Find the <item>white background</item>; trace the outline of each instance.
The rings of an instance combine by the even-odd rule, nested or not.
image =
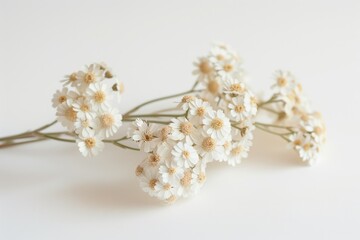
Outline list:
[[[97,1],[0,1],[0,136],[13,134],[42,125],[55,119],[50,101],[63,76],[93,61],[106,61],[125,83],[126,90],[121,107],[122,112],[147,99],[188,89],[194,82],[192,63],[196,57],[205,54],[213,41],[226,42],[238,50],[251,77],[250,85],[255,92],[260,93],[269,88],[273,71],[279,68],[290,69],[296,74],[316,108],[323,112],[328,128],[328,144],[319,164],[313,167],[305,167],[297,158],[295,153],[287,150],[283,140],[258,132],[250,156],[240,166],[233,168],[217,163],[209,168],[207,183],[197,196],[169,206],[160,203],[142,192],[133,173],[135,167],[142,159],[144,155],[107,146],[105,152],[95,159],[85,159],[79,154],[75,145],[50,141],[31,145],[0,150],[0,239],[131,239],[135,238],[164,239],[220,238],[225,239],[359,239],[360,201],[359,113],[360,39],[360,1],[331,0],[321,1]]]

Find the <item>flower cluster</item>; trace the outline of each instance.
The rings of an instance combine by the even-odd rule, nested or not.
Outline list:
[[[107,138],[115,134],[122,124],[122,116],[114,106],[119,102],[123,89],[122,83],[118,81],[110,69],[104,64],[93,63],[82,70],[74,72],[66,76],[63,82],[64,87],[55,93],[52,100],[53,106],[56,110],[57,120],[72,133],[76,136],[76,140],[80,151],[84,156],[91,156],[95,155],[102,150],[104,146],[103,139]]]
[[[275,71],[275,83],[272,87],[273,91],[273,95],[270,100],[265,103],[270,105],[269,107],[264,109],[277,113],[277,117],[274,122],[279,123],[283,126],[287,126],[290,131],[288,139],[292,147],[298,152],[300,157],[302,160],[311,164],[315,163],[318,158],[321,149],[326,140],[326,131],[324,122],[320,113],[312,110],[306,97],[304,96],[301,84],[296,81],[294,75],[287,71]]]
[[[225,162],[233,166],[240,163],[242,159],[246,158],[252,143],[254,126],[253,122],[257,111],[256,99],[246,87],[243,81],[239,58],[225,46],[215,46],[210,52],[208,57],[199,58],[199,63],[195,64],[198,68],[193,72],[198,75],[197,83],[205,85],[206,89],[198,91],[196,95],[185,95],[181,100],[177,108],[183,112],[177,117],[172,119],[168,124],[162,125],[139,119],[133,122],[128,136],[138,143],[141,150],[149,154],[136,169],[136,175],[139,177],[142,189],[150,195],[166,201],[171,202],[181,197],[186,197],[197,193],[205,181],[207,164],[214,161]]]

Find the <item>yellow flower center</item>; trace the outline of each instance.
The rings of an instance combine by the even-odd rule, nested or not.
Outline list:
[[[211,127],[216,130],[218,130],[222,128],[223,126],[223,121],[219,118],[214,118],[211,123]]]
[[[225,64],[224,67],[223,66],[225,72],[231,72],[233,69],[233,65],[229,64]]]
[[[197,116],[202,117],[205,115],[205,108],[204,107],[200,107],[196,109],[198,110],[196,112]]]
[[[180,184],[185,187],[189,186],[191,182],[191,172],[192,171],[189,170],[185,171],[184,176],[180,181]]]
[[[65,96],[61,96],[58,98],[58,102],[61,103],[65,102],[67,99],[67,97]]]
[[[233,155],[237,155],[235,156],[239,155],[242,151],[243,150],[242,146],[238,146],[236,147],[231,150],[231,154]]]
[[[235,106],[235,110],[234,108],[235,112],[240,113],[242,113],[245,109],[244,105],[243,106],[242,104]]]
[[[65,112],[65,116],[69,121],[74,122],[76,121],[77,117],[77,112],[72,108],[68,108]]]
[[[279,77],[278,76],[277,81],[278,86],[283,87],[285,87],[287,84],[287,80],[283,77]]]
[[[149,187],[153,190],[154,190],[156,185],[158,181],[157,179],[151,179],[149,182]]]
[[[115,121],[113,115],[109,114],[105,114],[100,117],[101,123],[103,127],[108,128],[112,126],[113,126],[113,125]]]
[[[95,78],[96,79],[94,74],[92,73],[86,73],[84,77],[84,80],[86,84],[90,84],[95,82]]]
[[[176,172],[176,168],[170,167],[168,170],[168,174],[170,175],[174,175]]]
[[[96,143],[96,140],[93,138],[88,138],[85,140],[85,144],[88,149],[90,149],[94,147],[95,147]]]
[[[231,92],[242,93],[243,93],[245,89],[244,88],[241,84],[237,83],[230,85],[229,89],[230,89]]]
[[[104,102],[106,98],[106,96],[105,92],[104,92],[100,90],[100,91],[95,92],[94,97],[95,102],[98,103],[99,103],[99,104]]]
[[[210,137],[208,137],[204,139],[202,143],[202,148],[206,151],[208,152],[214,150],[216,145],[216,144],[215,140]]]
[[[149,161],[150,165],[155,166],[160,162],[160,156],[157,154],[151,154],[149,158]]]
[[[193,126],[191,122],[183,122],[185,123],[181,123],[180,126],[180,132],[181,132],[186,135],[190,135],[193,131]]]
[[[202,61],[199,65],[199,69],[201,73],[206,74],[210,74],[208,73],[212,72],[212,68],[208,62],[206,61]]]
[[[73,82],[77,80],[77,74],[76,73],[72,73],[69,77],[69,81]]]
[[[136,176],[138,176],[142,175],[142,174],[144,171],[143,167],[139,166],[138,165],[135,171]]]
[[[207,87],[210,93],[214,94],[218,93],[220,86],[218,82],[214,80],[210,80]]]

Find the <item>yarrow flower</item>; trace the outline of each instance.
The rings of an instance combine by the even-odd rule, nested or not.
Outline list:
[[[76,134],[80,152],[85,156],[93,156],[98,154],[104,146],[103,142],[104,138],[108,138],[114,135],[122,124],[122,116],[117,111],[114,104],[119,103],[111,101],[114,95],[117,94],[118,89],[115,90],[108,87],[112,84],[121,84],[114,77],[114,76],[104,64],[94,63],[82,70],[76,71],[64,77],[66,78],[62,81],[65,87],[54,94],[53,101],[53,105],[56,109],[57,120],[71,132]]]

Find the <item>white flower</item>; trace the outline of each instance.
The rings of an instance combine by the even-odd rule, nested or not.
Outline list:
[[[78,134],[82,137],[86,137],[91,136],[95,133],[94,129],[96,128],[95,121],[94,123],[93,119],[85,118],[77,118],[76,122],[74,123],[75,131]]]
[[[237,95],[242,94],[244,93],[246,89],[244,83],[240,82],[241,81],[237,79],[232,77],[229,77],[224,80],[224,93],[228,94],[232,94]]]
[[[272,87],[276,93],[283,95],[287,95],[295,86],[295,83],[293,75],[289,72],[287,71],[283,71],[279,70],[275,72],[274,77],[276,82],[275,83]]]
[[[313,114],[307,114],[302,116],[302,120],[300,121],[300,125],[308,132],[310,132],[315,141],[321,143],[325,143],[326,133],[325,125],[320,113],[315,113]]]
[[[87,157],[88,156],[94,156],[96,155],[103,150],[104,146],[104,144],[101,139],[97,136],[89,136],[87,137],[80,137],[77,141],[77,142],[79,149],[83,156]]]
[[[173,183],[166,182],[166,183],[160,180],[159,182],[158,180],[155,186],[156,197],[160,199],[161,200],[166,200],[172,202],[174,197],[176,198],[177,194],[178,186],[179,184],[176,185]]]
[[[181,101],[178,105],[177,107],[185,111],[187,111],[189,108],[190,104],[195,98],[194,96],[190,95],[187,95],[183,96],[183,97]]]
[[[205,169],[200,166],[201,165],[197,165],[193,168],[192,172],[191,187],[191,191],[195,194],[197,193],[204,184],[206,180],[206,178]]]
[[[61,90],[57,90],[55,94],[53,95],[52,104],[53,102],[52,106],[56,108],[56,107],[65,102],[68,100],[68,90],[66,87],[64,88],[60,91]]]
[[[167,159],[160,165],[159,170],[160,175],[163,182],[167,183],[168,182],[172,183],[179,182],[182,177],[183,179],[184,173],[184,168],[178,165],[177,162],[171,159]]]
[[[213,97],[216,96],[217,96],[222,92],[223,88],[223,83],[221,77],[218,76],[214,78],[209,80],[206,84],[206,92],[210,93],[211,95],[207,97],[215,98]],[[211,99],[206,99],[210,102],[211,102]]]
[[[80,82],[81,86],[81,90],[85,90],[89,85],[100,82],[101,81],[104,79],[104,71],[100,69],[100,65],[98,64],[91,64],[90,66],[86,66],[86,69],[87,70],[78,72],[78,78]]]
[[[214,72],[214,71],[213,67],[208,58],[204,57],[200,57],[197,62],[193,63],[196,68],[193,72],[194,75],[198,75],[198,81],[206,81],[211,78],[211,77]]]
[[[127,131],[127,137],[130,138],[132,137],[135,131],[139,130],[140,127],[144,124],[146,124],[142,119],[138,118],[136,120],[132,122]]]
[[[159,139],[156,136],[157,126],[153,124],[148,124],[144,122],[139,127],[139,129],[134,131],[132,138],[133,140],[139,143],[139,146],[141,150],[145,152],[149,152],[153,150],[157,145],[159,143]]]
[[[74,109],[77,113],[78,118],[85,119],[91,119],[95,118],[96,114],[96,113],[92,111],[92,106],[89,101],[84,98],[79,98],[72,103],[72,105]]]
[[[209,136],[201,136],[197,138],[196,137],[195,144],[196,142],[195,148],[199,154],[202,158],[202,161],[208,162],[217,161],[222,161],[224,157],[224,149],[223,142]]]
[[[204,127],[205,132],[211,136],[213,138],[220,140],[227,138],[230,134],[231,130],[231,125],[229,119],[227,118],[222,110],[217,110],[219,111],[209,111],[207,115],[205,117],[203,121]]]
[[[173,118],[171,121],[170,126],[172,129],[171,138],[176,141],[184,140],[189,143],[192,144],[194,139],[197,135],[197,130],[193,124],[193,123],[189,121],[185,118],[183,117],[179,117],[181,118]]]
[[[171,152],[173,156],[175,161],[181,166],[185,166],[185,168],[193,167],[199,160],[199,157],[196,151],[191,145],[187,143],[179,142],[174,146],[172,151]]]
[[[312,164],[316,161],[318,157],[319,149],[318,145],[308,133],[304,138],[301,144],[300,144],[294,147],[298,152],[300,157],[303,161],[307,162],[311,165]]]
[[[138,166],[136,173],[138,176],[140,180],[140,185],[143,191],[148,193],[151,196],[156,196],[155,187],[159,180],[157,168],[147,168],[145,167],[141,169],[140,170]]]
[[[249,149],[251,145],[251,143],[250,141],[242,140],[241,141],[235,142],[232,145],[232,147],[229,155],[228,156],[227,161],[229,165],[235,166],[235,165],[240,163],[242,159],[247,158]]]
[[[77,119],[77,113],[72,106],[70,106],[65,102],[58,106],[56,115],[59,122],[70,131],[73,131],[74,129],[74,124]]]
[[[248,111],[250,108],[250,104],[246,104],[244,95],[240,96],[239,96],[232,98],[231,102],[228,105],[229,110],[230,108],[230,114],[234,121],[235,120],[237,122],[241,121],[247,118],[250,114]]]
[[[112,98],[110,97],[113,96],[109,93],[105,84],[101,84],[99,83],[97,84],[91,84],[86,92],[90,99],[90,101],[94,109],[94,110],[98,111],[101,110],[105,110],[109,107],[109,103],[108,100]]]
[[[186,169],[184,173],[184,175],[180,180],[180,185],[178,186],[177,193],[180,196],[186,197],[190,195],[191,193],[191,187],[192,177],[192,173],[191,169]]]
[[[111,109],[100,114],[97,119],[96,118],[99,133],[103,135],[107,138],[115,134],[118,130],[122,124],[122,115],[114,108]]]
[[[229,51],[228,50],[227,46],[218,44],[212,47],[210,51],[210,58],[211,62],[215,63],[220,62],[222,62],[226,60],[233,59],[233,54]]]
[[[197,98],[191,102],[190,103],[189,115],[189,119],[192,123],[197,125],[202,124],[202,121],[204,117],[211,109],[210,104],[198,98]]]
[[[60,81],[63,83],[64,87],[65,86],[69,85],[73,87],[76,87],[78,83],[79,78],[78,73],[79,72],[73,72],[72,74],[68,75],[66,75],[64,79]]]

